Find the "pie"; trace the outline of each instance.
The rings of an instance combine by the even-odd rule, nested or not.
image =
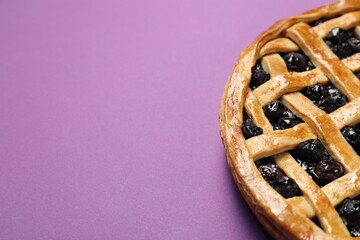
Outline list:
[[[330,3],[300,15],[280,20],[259,36],[242,52],[231,75],[226,84],[220,110],[220,128],[228,163],[235,181],[248,204],[259,220],[275,239],[360,239],[360,69],[360,0],[343,0]]]

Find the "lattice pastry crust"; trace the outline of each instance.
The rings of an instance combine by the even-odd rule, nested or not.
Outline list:
[[[242,194],[258,218],[270,233],[277,239],[351,239],[350,234],[335,208],[340,203],[346,198],[357,196],[360,192],[360,158],[338,130],[345,126],[358,124],[360,120],[360,81],[352,72],[360,70],[360,52],[348,58],[341,60],[328,48],[323,39],[333,27],[339,27],[346,29],[354,28],[360,34],[360,0],[345,0],[332,3],[297,16],[284,19],[276,23],[261,35],[243,51],[226,85],[221,104],[220,115],[221,136],[226,150],[227,160],[235,180]],[[319,139],[335,159],[344,166],[347,174],[320,188],[287,151],[293,149],[302,142],[309,139]],[[263,178],[255,165],[255,161],[271,155],[276,164],[290,177],[294,179],[299,186],[303,195],[286,199],[276,192]],[[330,114],[321,110],[299,91],[305,87],[330,81],[348,98],[348,103]],[[263,106],[279,98],[293,112],[305,122],[285,130],[274,130],[264,113]],[[303,72],[289,72],[283,60],[278,53],[303,50],[315,65],[315,69]],[[262,65],[271,76],[270,80],[253,90],[249,86],[253,67],[258,59],[262,59]],[[245,140],[240,128],[243,120],[244,109],[255,124],[263,129],[263,134]],[[321,18],[330,19],[312,28],[308,23]],[[317,226],[311,219],[316,215],[322,227]]]

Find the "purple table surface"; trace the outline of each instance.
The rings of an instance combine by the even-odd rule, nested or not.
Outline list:
[[[218,112],[224,85],[241,51],[260,33],[277,20],[321,5],[328,1],[253,0],[249,1],[231,0],[184,0],[180,1],[160,0],[106,0],[36,0],[30,1],[0,0],[0,160],[0,240],[102,239],[265,239],[269,238],[252,214],[236,188],[226,164],[224,151],[219,134]]]

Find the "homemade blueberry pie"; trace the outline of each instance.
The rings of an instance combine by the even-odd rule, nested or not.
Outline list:
[[[287,18],[276,23],[261,35],[243,51],[225,87],[220,112],[220,125],[222,139],[226,150],[227,160],[235,180],[242,194],[259,220],[272,235],[276,239],[360,239],[360,70],[360,0],[341,0],[294,17]]]

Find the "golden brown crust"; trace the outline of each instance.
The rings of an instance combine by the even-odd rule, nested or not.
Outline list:
[[[360,193],[360,158],[341,135],[339,129],[347,125],[354,125],[360,122],[360,82],[351,71],[360,70],[360,53],[341,61],[329,50],[322,39],[332,27],[341,27],[347,29],[354,27],[360,33],[359,29],[356,25],[360,24],[360,0],[341,0],[294,17],[287,18],[276,23],[261,35],[243,51],[225,87],[220,110],[220,124],[221,136],[226,150],[227,160],[235,181],[245,199],[255,214],[269,232],[277,239],[351,239],[350,235],[334,207],[347,197],[351,197]],[[312,180],[286,151],[293,148],[304,140],[319,138],[329,150],[335,159],[343,164],[347,171],[346,175],[321,188],[315,184]],[[272,156],[277,164],[290,177],[296,180],[304,196],[285,199],[272,188],[261,176],[253,162],[265,156]],[[319,109],[301,94],[293,92],[314,84],[330,81],[346,95],[350,102],[343,107],[328,115]],[[274,132],[271,125],[262,111],[262,106],[280,97],[286,106],[306,122],[290,129]],[[315,64],[316,69],[301,73],[289,73],[277,52],[296,51],[302,49]],[[252,67],[261,56],[264,69],[272,75],[270,80],[252,92],[249,88]],[[240,129],[244,106],[254,123],[263,128],[264,134],[245,140]],[[322,17],[335,18],[315,27],[305,24]],[[316,215],[324,229],[321,229],[309,219]]]

